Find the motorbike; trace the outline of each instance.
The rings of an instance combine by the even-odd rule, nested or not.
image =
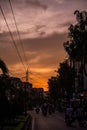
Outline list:
[[[36,113],[39,114],[40,110],[40,108],[36,108]]]
[[[42,112],[42,113],[45,117],[47,114],[47,110],[43,109]]]

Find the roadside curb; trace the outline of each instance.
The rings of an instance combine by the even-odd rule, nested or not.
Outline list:
[[[32,130],[32,117],[33,116],[29,115],[22,129],[20,130]]]

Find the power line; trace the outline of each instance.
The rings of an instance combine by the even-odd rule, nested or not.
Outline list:
[[[19,31],[16,20],[13,9],[12,5],[11,0],[9,0],[10,7],[12,12],[13,17],[16,28],[18,36],[19,41],[22,49],[23,51],[24,56],[27,66],[29,67],[27,58],[25,52],[24,48],[20,35]]]
[[[19,58],[21,62],[25,69],[26,70],[25,66],[22,60],[21,56],[17,47],[13,36],[9,26],[5,16],[4,13],[3,9],[2,8],[0,4],[0,9],[4,19],[9,32],[11,37],[16,50]]]
[[[24,48],[20,35],[19,31],[16,20],[14,13],[12,4],[11,0],[9,0],[9,2],[12,13],[15,25],[17,31],[19,43],[20,43],[24,56],[27,67],[26,74],[26,81],[28,81],[29,77],[28,79],[30,71],[28,71],[29,66],[27,58],[25,52]]]

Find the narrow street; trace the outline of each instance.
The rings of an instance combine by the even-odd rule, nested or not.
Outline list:
[[[80,130],[87,129],[87,128],[83,128],[79,127],[78,123],[76,122],[74,123],[72,127],[70,127],[66,126],[64,119],[64,117],[63,113],[56,112],[51,115],[47,115],[45,118],[42,114],[40,110],[40,113],[38,114],[37,115],[35,111],[30,111],[32,112],[28,112],[32,115],[33,118],[32,123],[32,130]]]

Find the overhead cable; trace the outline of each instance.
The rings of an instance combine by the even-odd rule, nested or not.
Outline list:
[[[16,50],[19,58],[21,62],[24,67],[24,69],[26,69],[21,57],[21,56],[17,47],[13,36],[9,26],[7,21],[3,10],[0,4],[0,9],[4,19],[9,32],[11,37]]]
[[[18,39],[20,43],[24,56],[27,66],[29,67],[27,58],[25,52],[24,48],[20,35],[19,31],[16,20],[13,9],[12,5],[11,0],[9,0],[9,2],[11,9],[14,21],[16,28],[18,36]]]

